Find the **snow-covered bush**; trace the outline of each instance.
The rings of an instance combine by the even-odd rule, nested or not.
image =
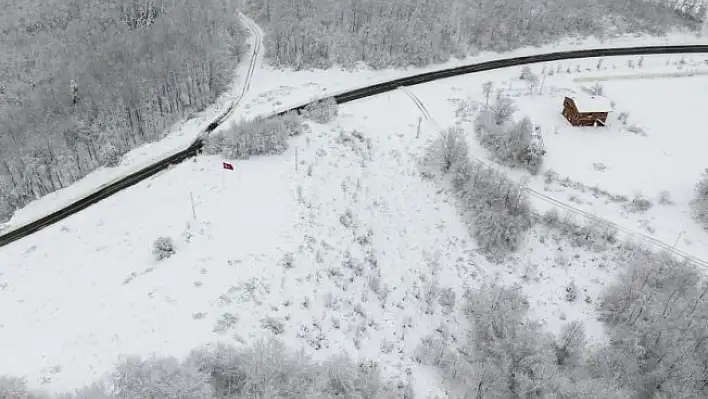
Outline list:
[[[691,206],[694,218],[708,230],[708,167],[704,172],[700,180],[696,185],[695,190],[695,197],[691,202]]]
[[[137,357],[129,357],[117,366],[111,379],[112,385],[111,397],[117,399],[154,398],[164,398],[197,399],[214,398],[214,389],[209,380],[210,376],[197,368],[182,364],[176,359],[171,357],[155,358],[144,360]]]
[[[492,153],[497,160],[510,167],[524,167],[533,174],[539,174],[542,165],[545,152],[538,138],[534,136],[532,123],[528,117],[512,124],[508,120],[499,125],[497,117],[492,110],[489,108],[479,113],[475,121],[475,133],[479,138],[480,144]]]
[[[590,87],[589,92],[591,95],[600,96],[604,96],[604,86],[599,83],[596,83]]]
[[[534,221],[529,202],[518,184],[512,181],[504,174],[466,157],[468,145],[462,134],[450,129],[446,134],[440,135],[428,148],[422,160],[423,173],[447,172],[452,174],[453,190],[460,200],[461,214],[468,219],[468,224],[481,249],[486,252],[490,259],[501,260],[509,253],[517,249],[520,244],[522,235],[533,225]]]
[[[159,261],[170,257],[176,253],[175,246],[173,241],[171,237],[158,237],[153,243],[153,254],[155,258]]]
[[[645,135],[646,134],[643,128],[642,127],[635,124],[629,124],[631,125],[627,126],[627,130],[632,133],[643,135]]]
[[[648,211],[653,205],[649,199],[645,198],[641,195],[637,195],[628,203],[623,206],[627,211],[635,213],[642,213]]]
[[[261,320],[261,327],[271,332],[276,335],[279,335],[285,332],[285,328],[284,324],[280,321],[272,317],[266,317]]]
[[[291,136],[302,134],[304,128],[301,120],[298,116],[291,114],[265,119],[259,117],[247,122],[234,124],[224,131],[209,136],[206,140],[204,149],[209,154],[220,154],[229,159],[246,159],[252,156],[279,154],[285,151],[288,147],[287,139]]]
[[[40,396],[30,393],[26,385],[26,381],[21,378],[0,376],[0,399],[39,399]]]
[[[538,81],[538,75],[534,74],[528,65],[522,66],[522,70],[519,78],[520,80],[531,81]]]
[[[303,117],[322,124],[332,121],[338,114],[338,105],[333,97],[329,97],[324,99],[312,102],[305,107],[302,112]]]
[[[108,143],[101,149],[100,156],[101,165],[107,167],[114,167],[120,164],[122,155],[119,149],[115,145]]]
[[[658,203],[662,205],[673,205],[675,204],[673,200],[672,199],[671,194],[670,192],[666,190],[662,190],[658,195]]]
[[[542,215],[541,219],[544,224],[550,227],[558,227],[558,225],[560,221],[560,214],[557,208],[551,208]]]
[[[456,127],[452,127],[442,132],[438,138],[434,141],[423,158],[424,162],[423,164],[426,173],[435,173],[440,171],[447,173],[454,169],[455,165],[461,165],[467,162],[469,158],[469,147],[464,135],[462,128]]]
[[[573,281],[572,281],[568,283],[565,288],[565,292],[564,296],[566,301],[570,302],[574,302],[577,298],[577,287]]]
[[[511,118],[518,108],[512,98],[505,96],[501,90],[498,90],[493,102],[486,107],[488,112],[485,118],[492,121],[497,125],[502,125],[511,120]]]
[[[12,198],[10,198],[9,193],[5,192],[4,187],[1,183],[0,185],[0,223],[4,223],[11,219],[16,209],[12,203]]]

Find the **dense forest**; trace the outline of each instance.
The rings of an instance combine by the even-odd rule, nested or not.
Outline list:
[[[246,34],[241,27],[237,11],[231,0],[117,0],[95,1],[67,0],[2,0],[1,4],[0,27],[0,222],[8,219],[14,210],[39,197],[68,185],[104,164],[115,164],[122,154],[142,144],[162,137],[167,126],[191,112],[202,109],[224,90],[243,51]]]
[[[360,60],[374,67],[421,65],[448,60],[452,56],[464,56],[483,50],[505,51],[528,45],[539,45],[570,36],[594,35],[599,37],[630,32],[664,33],[675,26],[695,30],[700,29],[706,6],[698,0],[665,1],[661,0],[404,0],[394,1],[366,0],[246,0],[248,12],[268,33],[266,40],[269,55],[276,64],[298,68],[325,67],[335,64],[349,66]]]

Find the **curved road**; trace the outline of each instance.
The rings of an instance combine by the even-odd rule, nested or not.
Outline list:
[[[677,54],[708,53],[708,45],[686,45],[682,46],[656,46],[609,48],[558,52],[494,60],[415,75],[352,90],[333,96],[337,103],[345,103],[395,90],[399,88],[465,74],[541,62],[597,57],[649,55],[656,54]],[[242,93],[222,114],[206,127],[200,136],[187,148],[166,158],[106,186],[64,208],[50,214],[26,225],[17,228],[0,236],[0,247],[4,246],[38,231],[86,208],[93,204],[154,175],[174,164],[179,163],[200,153],[203,146],[203,136],[210,133],[229,118],[247,92],[258,62],[262,56],[262,32],[254,22],[242,15],[244,22],[255,35],[254,49]],[[290,112],[299,112],[307,105],[303,104],[275,114],[280,115]],[[424,115],[431,119],[430,114],[419,99],[414,99]],[[666,244],[652,238],[658,246],[672,248]],[[688,259],[692,259],[687,255],[683,254]]]

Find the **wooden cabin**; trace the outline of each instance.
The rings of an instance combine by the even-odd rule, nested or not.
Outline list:
[[[607,117],[612,108],[610,101],[604,97],[594,95],[590,96],[580,95],[565,96],[562,115],[574,126],[605,126]]]

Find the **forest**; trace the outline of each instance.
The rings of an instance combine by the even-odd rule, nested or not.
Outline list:
[[[705,15],[706,5],[698,0],[593,0],[408,0],[390,1],[368,0],[246,0],[247,12],[267,31],[266,44],[268,54],[275,64],[298,69],[309,68],[326,68],[335,64],[348,67],[360,62],[376,68],[390,67],[417,66],[446,61],[451,57],[462,57],[486,50],[505,51],[525,46],[544,44],[568,37],[584,37],[592,35],[602,38],[619,34],[640,32],[660,35],[674,28],[698,30]]]
[[[114,165],[122,154],[145,143],[162,138],[168,125],[212,103],[232,79],[233,70],[243,55],[246,34],[241,26],[237,10],[231,0],[204,0],[197,3],[189,0],[117,0],[97,1],[3,0],[0,24],[0,222],[7,220],[14,210],[37,198],[69,185],[102,165]]]

